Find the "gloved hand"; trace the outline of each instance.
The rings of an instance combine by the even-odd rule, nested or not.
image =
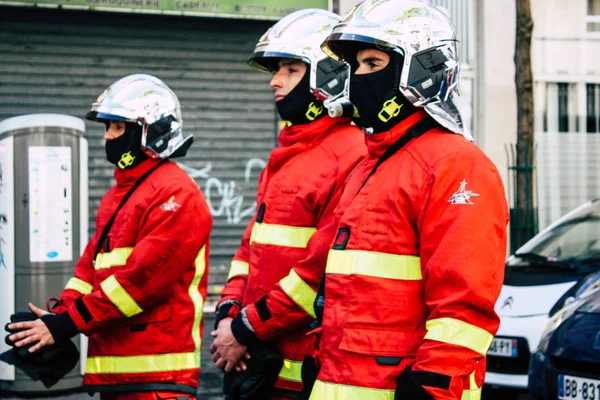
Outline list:
[[[262,343],[253,344],[249,351],[251,358],[246,361],[247,367],[246,371],[238,373],[226,373],[224,379],[224,393],[226,396],[226,400],[261,400],[269,398],[270,394],[283,366],[283,357],[278,353],[270,348],[268,344]]]
[[[13,323],[20,322],[34,321],[39,318],[38,316],[33,313],[29,312],[18,312],[10,316],[10,321],[5,326],[5,331],[9,333],[5,336],[5,343],[10,346],[13,347],[18,354],[22,358],[27,358],[34,355],[34,354],[27,351],[36,343],[32,343],[22,347],[18,348],[14,347],[16,343],[9,339],[10,336],[16,333],[23,331],[25,329],[9,329],[8,326]]]
[[[8,329],[8,325],[17,322],[33,321],[39,318],[35,314],[27,312],[17,312],[10,317],[11,322],[5,325],[5,329],[8,333],[5,339],[6,343],[14,348],[0,354],[0,360],[19,368],[33,380],[41,380],[47,389],[51,387],[75,367],[79,359],[79,353],[74,343],[70,340],[63,341],[57,344],[45,346],[32,354],[28,351],[35,343],[20,347],[14,347],[14,343],[7,337],[21,330],[12,330]]]
[[[415,378],[411,369],[408,366],[403,373],[399,377],[397,381],[396,391],[394,396],[394,400],[434,400],[434,399]]]

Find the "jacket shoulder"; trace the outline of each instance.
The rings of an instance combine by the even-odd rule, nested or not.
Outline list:
[[[201,195],[200,189],[197,183],[178,165],[174,162],[170,161],[155,171],[149,178],[149,182],[152,188],[156,192],[162,192],[166,193],[175,191]]]
[[[335,159],[338,160],[343,157],[362,158],[367,154],[367,149],[365,144],[364,133],[354,125],[347,123],[349,124],[340,124],[334,127],[322,143],[322,147]]]
[[[413,146],[410,146],[408,150],[411,154],[424,168],[430,172],[434,171],[440,164],[450,159],[469,159],[475,162],[493,165],[492,161],[488,158],[482,150],[463,136],[449,131],[442,128],[437,128],[427,133],[418,139],[414,141]]]

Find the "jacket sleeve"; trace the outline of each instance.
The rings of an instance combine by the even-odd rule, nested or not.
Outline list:
[[[256,216],[254,216],[246,228],[243,235],[241,243],[232,260],[226,284],[221,293],[221,297],[217,305],[217,309],[225,302],[231,302],[236,301],[241,304],[247,282],[249,271],[249,245],[252,229],[255,222]]]
[[[332,167],[332,174],[327,185],[324,179],[320,203],[322,211],[317,221],[316,230],[307,245],[307,257],[294,265],[288,275],[276,284],[272,290],[262,299],[255,303],[249,305],[243,310],[241,319],[244,324],[235,321],[232,327],[234,336],[252,339],[252,332],[258,340],[267,341],[277,336],[282,335],[308,325],[316,318],[313,306],[320,281],[325,269],[328,251],[336,233],[339,217],[335,211],[342,194],[342,188],[350,171],[357,165],[364,156],[366,151],[361,141],[360,146],[355,146],[350,149],[339,159],[335,160],[336,167]]]
[[[80,297],[87,294],[92,293],[94,272],[93,259],[97,238],[94,236],[87,245],[83,254],[76,265],[73,277],[69,279],[56,304],[52,306],[48,311],[57,314],[65,313],[71,305]],[[50,308],[50,304],[54,299],[50,299],[48,303]]]
[[[139,222],[138,240],[124,267],[119,269],[100,283],[99,289],[78,299],[68,309],[69,315],[79,330],[88,335],[117,325],[130,318],[147,311],[166,300],[172,293],[171,289],[174,282],[180,279],[182,274],[193,265],[202,248],[208,241],[212,220],[199,192],[188,186],[170,184],[172,185],[157,188]],[[171,207],[160,207],[168,202]]]
[[[238,316],[248,279],[249,267],[250,240],[256,217],[256,212],[255,214],[245,229],[240,246],[232,259],[226,285],[221,292],[221,296],[216,306],[217,316],[216,326],[220,320],[229,316],[233,317]],[[265,169],[260,175],[258,185],[259,191],[264,182]],[[259,197],[257,194],[256,204],[259,204]]]
[[[420,254],[424,286],[424,297],[429,314],[426,323],[427,333],[416,355],[416,363],[411,370],[422,376],[442,376],[447,383],[447,387],[423,386],[436,399],[461,399],[463,391],[476,390],[482,386],[483,375],[475,377],[476,365],[483,360],[499,325],[499,319],[494,309],[503,281],[507,239],[508,208],[501,179],[493,163],[474,147],[470,152],[447,156],[435,167],[421,199],[422,206],[419,215]]]
[[[94,270],[94,255],[100,233],[96,228],[96,232],[86,246],[82,255],[78,261],[75,268],[73,277],[69,279],[56,304],[52,305],[51,302],[57,299],[50,299],[48,302],[48,311],[57,314],[61,314],[67,311],[70,306],[81,296],[91,293],[93,288]],[[109,206],[105,204],[112,202],[112,194],[110,190],[103,198],[100,205],[99,210],[105,209]],[[100,226],[101,213],[99,211],[96,217],[96,227]]]

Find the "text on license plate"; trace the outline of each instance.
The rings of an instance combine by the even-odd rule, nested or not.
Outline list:
[[[518,347],[516,339],[510,339],[494,338],[491,344],[487,354],[494,356],[507,357],[516,358],[518,355]]]
[[[600,400],[600,380],[591,379],[565,375],[559,375],[558,380],[558,398],[561,399],[590,400]]]

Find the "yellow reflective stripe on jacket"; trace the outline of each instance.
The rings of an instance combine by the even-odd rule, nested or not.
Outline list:
[[[477,387],[477,385],[475,379],[475,372],[473,372],[469,377],[470,389],[468,390],[464,390],[462,396],[461,395],[461,400],[480,400],[481,398],[482,389]]]
[[[297,273],[292,269],[288,275],[279,282],[284,292],[309,315],[314,318],[316,318],[313,305],[316,297],[316,293],[307,283],[303,281]]]
[[[74,290],[84,295],[91,293],[93,289],[92,285],[82,280],[75,277],[71,277],[73,278],[70,278],[65,288],[65,289],[69,289]]]
[[[479,389],[465,390],[464,389],[463,393],[461,397],[461,400],[481,400],[482,389],[480,387]]]
[[[438,319],[433,319],[426,322],[427,333],[424,339],[432,340],[465,347],[485,356],[490,345],[493,339],[493,335],[483,329],[468,323],[452,318],[442,318]]]
[[[404,280],[422,280],[422,276],[420,262],[420,258],[417,256],[399,255],[375,252],[355,250],[330,250],[328,257],[326,269],[326,273],[333,274],[352,275],[352,274],[391,279]]]
[[[128,248],[114,248],[111,252],[103,253],[99,253],[96,257],[94,267],[97,270],[110,268],[116,266],[122,266],[126,264],[127,260],[131,254],[133,250],[133,248],[126,247]]]
[[[115,277],[116,276],[112,275],[104,280],[100,285],[102,289],[111,302],[127,317],[131,317],[140,313],[143,311],[137,303],[122,286]]]
[[[196,352],[173,354],[146,355],[144,356],[112,356],[88,357],[86,365],[86,374],[117,374],[140,373],[147,373],[176,371],[200,368],[200,352]]]
[[[279,378],[291,381],[298,382],[302,382],[301,372],[302,366],[302,362],[298,362],[286,359],[284,359],[283,366],[279,374]]]
[[[254,223],[251,234],[250,243],[256,243],[286,247],[301,248],[306,248],[308,243],[308,242],[316,230],[316,228],[304,227],[297,227],[259,223]]]
[[[336,384],[321,381],[317,380],[311,393],[310,400],[350,399],[371,400],[394,400],[395,390],[390,390],[367,388],[355,386]]]
[[[237,260],[233,260],[230,267],[229,274],[227,280],[228,281],[234,277],[240,275],[248,275],[249,273],[249,263]]]
[[[200,290],[199,285],[204,275],[206,268],[206,263],[205,259],[206,255],[206,246],[203,246],[199,252],[195,260],[195,274],[190,285],[188,292],[194,306],[194,317],[191,334],[195,345],[195,351],[199,353],[202,342],[200,331],[200,326],[203,315],[203,299]]]

